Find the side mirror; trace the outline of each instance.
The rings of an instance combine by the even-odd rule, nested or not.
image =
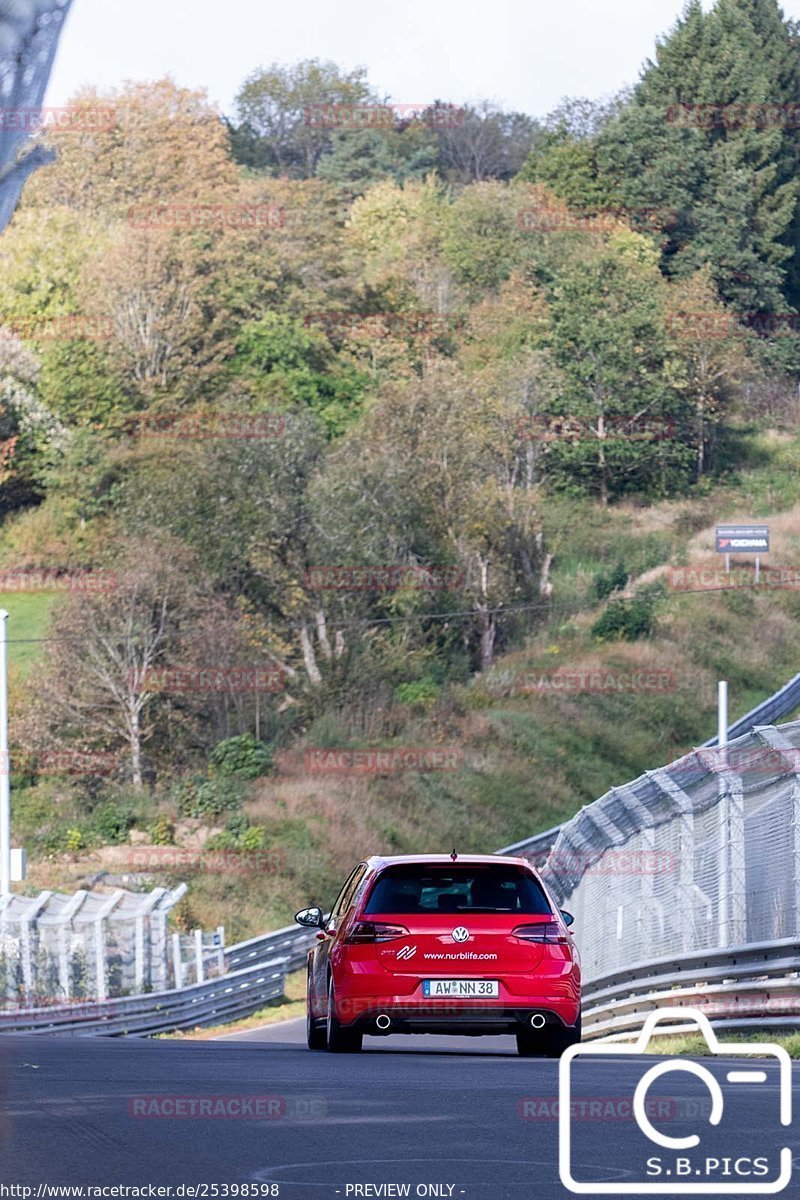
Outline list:
[[[573,915],[569,912],[565,910],[560,910],[563,919],[568,928],[573,925],[575,919]]]
[[[295,914],[295,922],[304,927],[315,928],[322,928],[324,924],[324,915],[321,908],[315,906],[300,911]]]

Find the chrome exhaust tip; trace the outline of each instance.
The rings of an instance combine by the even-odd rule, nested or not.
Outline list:
[[[545,1017],[541,1014],[535,1014],[531,1016],[530,1021],[531,1026],[536,1029],[540,1029],[546,1024]]]
[[[380,1014],[376,1020],[376,1025],[379,1030],[384,1031],[389,1030],[391,1023],[391,1018],[385,1014]]]

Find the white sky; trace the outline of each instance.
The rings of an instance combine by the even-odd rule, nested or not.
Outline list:
[[[81,84],[90,83],[106,89],[127,79],[152,80],[170,73],[181,85],[207,88],[212,99],[230,113],[234,95],[246,75],[260,65],[315,57],[331,59],[344,68],[367,65],[371,83],[398,103],[423,103],[438,99],[458,103],[485,98],[532,115],[544,115],[565,95],[599,98],[635,81],[644,60],[651,55],[656,37],[668,31],[683,7],[682,0],[404,0],[397,6],[385,0],[220,0],[74,0],[52,77],[47,104],[62,105]],[[800,0],[789,0],[783,7],[788,16],[800,16]]]

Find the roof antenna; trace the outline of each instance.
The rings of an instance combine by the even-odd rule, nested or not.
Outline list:
[[[453,862],[455,862],[457,858],[457,853],[454,847],[453,849],[450,856],[450,857]]]

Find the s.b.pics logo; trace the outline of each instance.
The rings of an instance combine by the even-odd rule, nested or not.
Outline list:
[[[559,1170],[562,1184],[572,1193],[589,1195],[670,1193],[700,1195],[778,1193],[790,1184],[793,1157],[780,1127],[791,1125],[791,1061],[786,1050],[770,1043],[719,1043],[706,1015],[694,1009],[667,1008],[649,1015],[635,1044],[603,1043],[575,1045],[562,1054],[559,1069]],[[613,1140],[602,1136],[603,1155],[595,1144],[580,1144],[588,1126],[573,1119],[581,1094],[599,1094],[612,1079],[617,1090],[622,1079],[631,1092],[633,1120],[626,1129],[616,1124]],[[641,1058],[659,1021],[670,1026],[694,1024],[706,1040],[711,1056],[701,1062],[675,1056]],[[655,1101],[670,1101],[672,1118],[665,1130],[657,1117],[665,1108]],[[729,1057],[747,1060],[731,1065]],[[682,1119],[674,1119],[675,1112],[688,1114]]]

